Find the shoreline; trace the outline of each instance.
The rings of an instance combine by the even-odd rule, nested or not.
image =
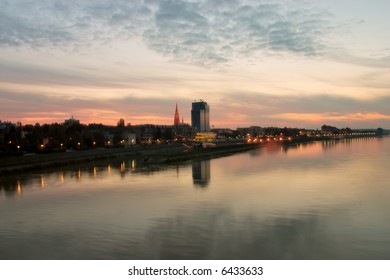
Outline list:
[[[143,146],[137,145],[129,147],[104,148],[89,150],[84,150],[68,152],[58,152],[37,154],[14,156],[10,156],[1,158],[0,167],[0,176],[13,174],[61,166],[76,164],[82,162],[87,162],[111,159],[118,159],[131,157],[138,160],[143,164],[166,164],[193,159],[197,159],[209,157],[217,157],[258,148],[259,146],[254,144],[236,143],[225,143],[215,147],[211,147],[199,149],[186,150],[184,146],[180,144],[159,145]]]
[[[181,144],[156,145],[144,146],[137,145],[128,147],[108,148],[101,148],[90,150],[84,150],[68,152],[59,152],[5,157],[1,158],[0,165],[0,176],[55,167],[76,164],[82,162],[87,162],[104,160],[109,159],[118,159],[131,157],[140,161],[141,164],[167,164],[190,160],[214,158],[265,147],[271,144],[285,145],[289,146],[294,144],[315,142],[318,141],[339,141],[334,139],[324,138],[309,138],[296,140],[267,143],[253,143],[237,142],[219,143],[214,147],[210,147],[188,150]],[[368,137],[350,137],[344,139],[364,138]],[[370,136],[370,138],[375,137],[379,136]]]

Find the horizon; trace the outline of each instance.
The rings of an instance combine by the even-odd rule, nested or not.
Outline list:
[[[232,127],[214,127],[209,130],[220,129],[230,129],[234,131],[240,128],[260,127],[261,128],[269,128],[273,127],[278,128],[297,129],[312,130],[320,130],[323,125],[335,127],[339,129],[349,128],[353,130],[374,130],[380,128],[387,131],[390,131],[390,128],[380,127],[363,127],[359,128],[346,126],[347,127],[338,127],[331,124],[327,124],[323,123],[320,127],[315,128],[311,127],[285,126],[275,127],[277,126],[266,126],[255,124],[250,125],[246,126],[237,126],[236,128]],[[94,125],[113,126],[117,126],[118,121],[116,124],[108,124],[100,122],[101,123],[86,123],[79,120],[73,116],[68,119],[66,119],[61,122],[41,123],[38,122],[34,123],[24,123],[19,122],[23,125],[21,126],[34,125],[39,124],[40,126],[47,125],[60,124],[65,124],[65,121],[73,119],[80,122],[81,125]],[[174,124],[167,124],[145,123],[133,124],[128,122],[124,119],[125,123],[125,127],[130,125],[131,126],[154,125],[170,126],[174,126]],[[19,121],[14,122],[6,120],[0,120],[0,122],[7,123],[17,124]],[[191,126],[191,123],[183,123]],[[120,118],[119,120],[124,118]]]
[[[210,105],[210,126],[233,129],[248,126],[319,128],[324,124],[342,128],[364,129],[379,128],[390,129],[390,38],[385,35],[390,26],[387,16],[390,2],[383,0],[373,1],[332,0],[328,1],[282,0],[253,1],[249,0],[215,1],[201,0],[141,1],[126,3],[119,1],[97,0],[90,4],[72,0],[63,2],[51,1],[33,3],[23,0],[11,2],[0,0],[0,120],[28,124],[60,123],[73,114],[81,123],[115,125],[120,118],[133,125],[143,124],[170,125],[173,121],[176,102],[179,107],[180,120],[190,124],[191,101],[202,99]]]

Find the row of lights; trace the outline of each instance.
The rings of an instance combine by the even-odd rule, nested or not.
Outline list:
[[[272,140],[277,141],[286,141],[284,140],[292,141],[292,137],[285,138],[281,137],[277,138],[278,137],[271,138],[269,137],[265,140],[262,138],[247,138],[247,142],[250,143],[257,143],[257,142],[261,143],[265,141],[268,142],[271,142]]]
[[[46,145],[42,144],[39,146],[43,149],[45,146]],[[81,146],[81,142],[79,142],[77,144],[79,148]],[[63,146],[63,143],[60,143],[61,148],[63,148],[64,144]],[[96,144],[95,140],[93,143],[94,147]],[[20,147],[18,144],[17,148],[19,149]]]

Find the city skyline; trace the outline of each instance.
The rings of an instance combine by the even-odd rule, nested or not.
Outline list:
[[[76,1],[48,1],[40,2],[0,0],[0,120],[26,124],[61,122],[72,114],[83,123],[101,123],[114,126],[121,117],[134,125],[143,123],[172,124],[172,105],[179,104],[181,117],[188,123],[191,119],[191,102],[204,98],[212,108],[209,126],[235,128],[255,125],[264,126],[317,128],[324,124],[340,127],[367,128],[390,128],[390,40],[386,34],[390,24],[387,18],[390,2],[382,0],[304,1],[277,0],[257,1],[236,0],[220,1],[136,1],[132,2],[99,0],[92,3]]]

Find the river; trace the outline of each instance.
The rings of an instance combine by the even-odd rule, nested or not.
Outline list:
[[[251,151],[209,160],[184,162],[177,165],[143,165],[134,160],[92,162],[42,171],[0,177],[0,259],[258,259],[390,259],[390,224],[388,219],[390,211],[390,137],[378,138],[365,138],[318,142],[283,147],[271,144]]]

